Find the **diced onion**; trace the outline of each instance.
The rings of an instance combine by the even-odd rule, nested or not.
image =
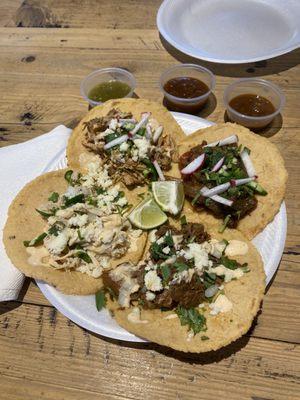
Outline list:
[[[165,179],[165,178],[161,169],[157,161],[155,160],[154,159],[153,164],[156,170],[161,181],[164,181]]]
[[[233,201],[225,198],[218,195],[214,195],[209,198],[217,202],[225,205],[231,207],[233,203]]]
[[[201,167],[204,161],[205,157],[205,153],[203,153],[186,166],[181,170],[181,173],[185,175],[189,175],[191,174]]]
[[[136,134],[140,128],[144,126],[148,121],[149,117],[150,117],[151,113],[143,113],[142,116],[143,114],[142,118],[132,130],[130,133],[132,136]]]
[[[214,296],[218,291],[219,289],[217,285],[213,285],[209,287],[205,290],[205,297],[210,298]]]
[[[156,144],[163,131],[163,127],[161,126],[159,126],[155,131],[153,137],[153,143]]]
[[[225,157],[222,157],[214,166],[212,169],[212,172],[217,172],[222,166],[224,162],[225,158]]]
[[[238,179],[234,179],[230,181],[231,185],[234,186],[238,186],[249,183],[250,182],[255,180],[257,178],[255,177],[249,177],[251,178]]]
[[[104,145],[104,150],[107,150],[115,146],[119,145],[128,140],[128,135],[123,135],[111,141]]]
[[[251,160],[250,155],[249,155],[247,150],[244,149],[241,153],[240,156],[242,160],[246,170],[249,177],[254,177],[256,174],[255,169]]]
[[[200,192],[205,197],[211,197],[218,194],[222,193],[229,189],[230,185],[230,183],[228,182],[223,184],[222,184],[215,187],[211,189],[209,189],[205,187],[202,188]]]
[[[237,135],[233,135],[226,138],[222,139],[219,141],[213,142],[202,147],[210,147],[221,146],[236,143],[238,142],[238,138]]]

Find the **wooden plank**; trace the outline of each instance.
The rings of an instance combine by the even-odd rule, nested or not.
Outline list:
[[[153,30],[119,30],[115,31],[107,30],[83,30],[69,29],[63,30],[57,29],[51,30],[51,35],[47,34],[48,30],[42,29],[31,30],[27,29],[0,28],[0,45],[3,56],[0,60],[0,69],[2,73],[0,81],[0,91],[5,94],[0,101],[0,123],[19,123],[22,116],[32,109],[38,123],[58,123],[70,118],[77,113],[83,113],[86,109],[86,104],[81,98],[79,90],[80,83],[84,76],[94,69],[109,66],[116,66],[126,68],[136,75],[138,86],[136,91],[139,96],[161,101],[162,96],[158,88],[159,77],[163,70],[175,62],[170,55],[166,53],[159,41],[158,33]],[[299,119],[295,110],[298,101],[299,73],[299,67],[294,67],[286,71],[268,77],[283,88],[287,96],[287,105],[283,113],[283,128],[298,127]],[[222,99],[224,89],[233,79],[228,77],[218,76],[215,94],[217,100],[216,109],[213,99],[198,115],[220,122],[224,120],[224,109]],[[278,118],[269,134],[275,133],[281,127],[281,122]],[[261,72],[270,73],[267,65]],[[274,140],[281,140],[283,131]]]
[[[52,309],[24,304],[1,316],[0,329],[0,345],[1,349],[0,370],[2,388],[6,386],[9,391],[9,399],[30,398],[28,392],[32,388],[32,399],[39,393],[46,391],[45,398],[54,399],[58,391],[60,398],[69,399],[76,392],[89,399],[91,394],[98,395],[102,398],[150,399],[154,398],[165,399],[210,399],[222,396],[233,400],[254,399],[297,399],[299,393],[300,349],[297,345],[266,340],[243,338],[219,352],[202,355],[186,355],[150,344],[144,345],[119,343],[115,341],[104,340],[79,328],[56,313]]]
[[[39,26],[48,27],[83,28],[85,27],[96,28],[100,27],[113,29],[126,28],[155,28],[156,25],[155,20],[157,10],[161,3],[161,0],[149,0],[141,2],[138,0],[122,1],[116,0],[87,0],[83,1],[79,0],[29,0],[25,1],[17,0],[1,0],[0,7],[0,26],[16,26],[16,24],[20,24],[31,27]]]

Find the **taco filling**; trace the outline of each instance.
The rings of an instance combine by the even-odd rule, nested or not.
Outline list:
[[[141,230],[133,229],[128,220],[124,219],[124,214],[130,207],[124,192],[120,190],[120,186],[114,185],[108,174],[107,166],[101,168],[99,163],[90,163],[88,167],[88,173],[84,175],[70,170],[65,173],[65,178],[68,183],[67,190],[63,193],[54,192],[49,194],[48,202],[36,210],[45,221],[45,228],[39,235],[23,243],[29,255],[28,263],[35,266],[50,266],[55,269],[79,271],[95,278],[101,276],[103,270],[110,267],[110,260],[119,259],[126,254],[131,246],[142,234]]]
[[[163,178],[163,171],[167,171],[171,169],[171,163],[176,161],[176,151],[175,144],[171,137],[163,132],[163,126],[159,125],[157,121],[151,117],[151,113],[146,112],[141,115],[141,119],[138,121],[134,119],[131,113],[124,113],[117,109],[112,109],[106,116],[94,118],[84,124],[86,130],[83,145],[93,152],[100,155],[103,163],[108,166],[108,174],[113,177],[115,181],[120,181],[130,188]]]
[[[179,163],[180,169],[184,184],[185,194],[190,199],[193,206],[197,209],[206,209],[216,217],[225,220],[220,232],[227,227],[232,228],[236,228],[239,220],[248,215],[257,207],[257,200],[256,195],[267,196],[266,190],[258,183],[259,177],[256,176],[255,170],[251,160],[251,150],[238,144],[238,137],[234,135],[226,138],[220,141],[209,144],[205,141],[180,156]]]
[[[104,285],[118,300],[119,305],[124,308],[134,306],[134,313],[140,312],[140,309],[160,309],[164,311],[172,310],[175,312],[166,318],[178,317],[182,325],[188,325],[189,330],[194,334],[206,330],[206,318],[204,314],[205,309],[212,315],[230,311],[233,305],[224,293],[224,285],[234,279],[239,279],[249,270],[247,264],[242,265],[229,256],[247,254],[249,245],[241,241],[235,241],[217,240],[210,237],[206,232],[202,224],[194,223],[185,223],[180,230],[170,225],[165,225],[152,232],[151,243],[147,258],[136,266],[128,263],[119,266],[114,270],[103,274]],[[132,317],[131,312],[128,317]]]

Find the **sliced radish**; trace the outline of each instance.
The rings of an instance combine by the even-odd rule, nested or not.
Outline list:
[[[143,113],[142,116],[142,118],[132,130],[131,132],[130,130],[130,135],[133,136],[137,133],[137,131],[147,123],[149,118],[151,114],[152,113]]]
[[[202,147],[209,147],[222,146],[230,144],[236,143],[238,142],[238,138],[237,135],[233,135],[228,137],[212,143],[208,144]]]
[[[165,179],[165,178],[161,169],[157,161],[155,160],[154,159],[153,164],[156,170],[161,181],[164,181]]]
[[[145,136],[147,140],[151,140],[152,134],[151,128],[149,124],[147,124],[146,127],[146,131]]]
[[[196,171],[198,169],[203,165],[205,158],[205,153],[203,153],[186,166],[181,170],[181,173],[185,175],[189,175]]]
[[[153,143],[156,144],[163,131],[163,127],[161,126],[159,126],[155,131],[153,137]]]
[[[249,177],[254,177],[256,174],[255,169],[252,162],[250,157],[247,151],[245,149],[241,152],[240,156],[242,160],[246,170]]]
[[[104,150],[107,150],[113,147],[121,144],[129,139],[128,135],[123,135],[111,141],[104,145]]]
[[[255,177],[249,177],[251,178],[237,179],[230,180],[231,187],[232,186],[238,186],[249,183],[250,182],[255,180],[257,178]]]
[[[135,124],[136,122],[136,120],[132,118],[131,120],[130,118],[126,119],[120,118],[119,121],[119,123],[123,124],[121,125],[128,123]]]
[[[203,187],[200,192],[205,197],[211,197],[218,194],[222,193],[229,189],[230,185],[230,183],[228,182],[223,184],[222,184],[215,187],[211,189],[206,188],[208,187]]]
[[[225,198],[218,195],[215,195],[209,198],[217,202],[225,205],[231,207],[233,203],[233,201],[231,200],[229,200]]]
[[[222,157],[215,165],[212,169],[212,172],[217,172],[222,166],[224,162],[225,158],[226,157]]]

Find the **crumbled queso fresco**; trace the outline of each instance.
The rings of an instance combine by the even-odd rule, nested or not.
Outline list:
[[[56,269],[71,269],[85,273],[95,278],[99,277],[104,269],[110,266],[110,258],[117,259],[121,257],[129,250],[131,243],[138,239],[142,232],[132,228],[129,222],[124,219],[123,215],[129,206],[125,194],[118,185],[114,185],[108,174],[106,167],[101,167],[98,161],[88,164],[88,171],[84,176],[72,171],[67,171],[64,178],[70,183],[64,194],[53,193],[49,195],[49,201],[38,210],[45,220],[45,228],[43,233],[30,241],[24,243],[28,250],[31,262],[36,265],[50,265]]]

